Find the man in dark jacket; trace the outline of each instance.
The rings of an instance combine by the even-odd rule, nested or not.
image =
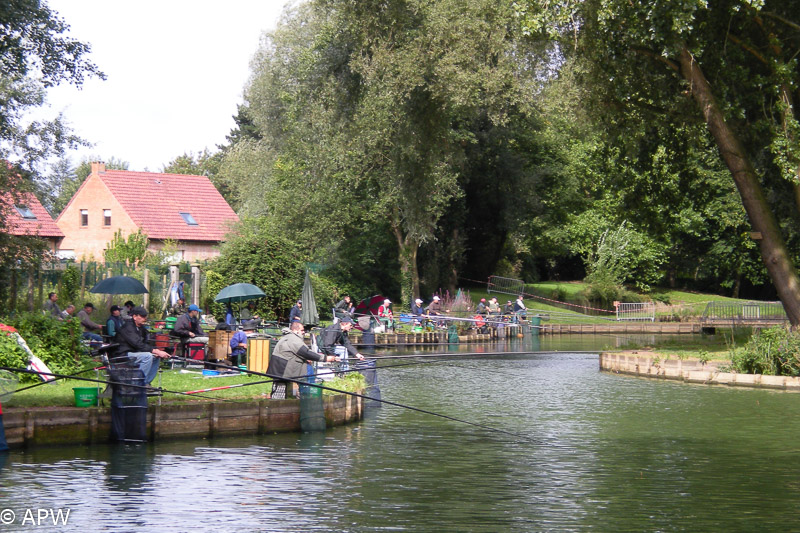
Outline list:
[[[327,355],[339,356],[344,363],[343,368],[347,368],[347,361],[348,355],[356,357],[360,360],[364,359],[363,355],[359,353],[351,343],[347,333],[353,328],[353,320],[348,316],[341,318],[338,322],[323,329],[320,338],[320,351]]]
[[[289,321],[290,325],[296,321],[301,321],[302,317],[302,300],[297,300],[296,305],[291,308],[289,316]]]
[[[165,359],[171,357],[167,352],[153,347],[148,343],[148,335],[144,325],[148,314],[144,307],[138,306],[132,309],[131,314],[132,320],[124,321],[122,326],[116,334],[114,341],[118,345],[111,362],[126,362],[137,365],[143,373],[145,378],[145,384],[150,384],[157,374],[160,363],[159,359]]]
[[[199,321],[199,314],[200,310],[197,305],[193,304],[189,306],[187,312],[179,317],[175,323],[173,331],[173,335],[179,336],[183,342],[208,343],[208,338],[202,330]]]

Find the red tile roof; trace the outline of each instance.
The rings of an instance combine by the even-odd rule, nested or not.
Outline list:
[[[204,176],[154,173],[113,170],[98,173],[100,177],[134,222],[150,239],[174,239],[184,241],[222,241],[229,230],[230,223],[238,221],[238,217],[208,178]],[[198,224],[189,226],[180,213],[189,213]]]
[[[60,238],[65,236],[58,227],[48,212],[42,205],[33,193],[28,192],[18,193],[16,201],[9,192],[0,194],[0,206],[7,224],[8,233],[15,235],[34,235],[42,237]],[[36,219],[25,219],[14,206],[26,206],[35,215]]]

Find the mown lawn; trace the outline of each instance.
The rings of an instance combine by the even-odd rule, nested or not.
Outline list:
[[[174,402],[203,401],[214,399],[247,400],[267,398],[272,386],[272,381],[266,377],[243,374],[215,377],[203,377],[201,369],[173,370],[162,370],[160,384],[158,376],[151,385],[165,390],[161,401]],[[27,390],[19,390],[31,384],[20,384],[17,391],[9,401],[3,400],[3,407],[75,406],[74,387],[99,387],[101,392],[105,389],[106,385],[75,379],[66,379],[47,384],[43,384]],[[364,385],[363,379],[358,372],[347,373],[347,378],[326,383],[326,386],[353,392]],[[234,388],[191,394],[185,394],[190,391],[197,391],[231,385],[241,385]],[[98,378],[93,370],[80,375],[85,378],[107,380],[105,374],[101,372]],[[150,403],[156,402],[158,397],[149,397]],[[104,405],[110,405],[110,400],[105,400]]]

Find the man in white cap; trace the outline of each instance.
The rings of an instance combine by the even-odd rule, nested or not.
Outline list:
[[[391,301],[387,297],[383,303],[378,309],[379,320],[384,324],[387,331],[390,329],[394,330],[393,314],[391,308]]]
[[[423,315],[425,312],[422,306],[423,302],[423,300],[417,297],[411,307],[411,314],[416,315]]]

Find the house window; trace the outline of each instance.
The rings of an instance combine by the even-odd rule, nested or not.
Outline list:
[[[28,206],[20,205],[15,205],[17,212],[25,219],[31,219],[35,220],[37,217]]]
[[[88,209],[81,209],[80,212],[80,224],[83,228],[84,227],[88,226]]]
[[[105,209],[104,212],[104,226],[111,226],[111,210],[109,209]]]
[[[188,225],[199,225],[190,213],[182,212],[180,213],[179,213],[187,224]]]

